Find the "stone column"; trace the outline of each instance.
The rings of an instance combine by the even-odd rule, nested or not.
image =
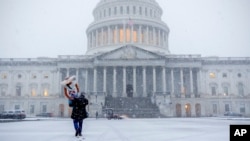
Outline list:
[[[135,91],[137,91],[136,88],[136,67],[133,67],[133,93],[134,95],[138,93]]]
[[[181,81],[180,79],[181,83],[181,96],[186,96],[184,95],[184,91],[183,78],[183,69],[181,67],[180,72],[180,77]]]
[[[133,40],[133,35],[134,25],[130,25],[131,29],[130,28],[131,32],[130,30],[131,37],[130,35],[131,43],[135,42]]]
[[[124,65],[123,70],[123,97],[126,97],[126,67]]]
[[[142,33],[142,29],[140,28],[142,28],[140,24],[139,27],[139,34],[138,32],[139,44],[143,43],[142,42],[142,35],[141,37]]]
[[[162,31],[161,34],[161,43],[160,43],[163,48],[164,44],[164,31]]]
[[[96,43],[95,47],[99,46],[98,45],[98,39],[99,41],[98,36],[98,29],[96,29],[95,33],[96,31]]]
[[[87,94],[88,90],[88,68],[85,68],[85,91]]]
[[[76,68],[76,79],[78,82],[79,78],[79,68]]]
[[[88,33],[87,36],[87,48],[91,47],[90,46],[90,33]]]
[[[143,96],[144,96],[148,95],[146,93],[146,68],[147,67],[143,66]]]
[[[106,95],[106,86],[107,88],[106,83],[107,79],[106,81],[107,70],[106,67],[104,67],[103,72],[103,91]]]
[[[146,30],[146,43],[148,46],[149,42],[149,27],[147,25]]]
[[[103,37],[104,32],[104,28],[102,26],[101,31],[101,42],[100,40],[101,43],[100,44],[101,46],[104,45],[104,35]]]
[[[116,97],[117,97],[117,93],[116,84],[116,68],[114,66],[113,71],[113,96]]]
[[[193,72],[191,67],[190,69],[190,89],[191,95],[193,98]]]
[[[157,68],[153,67],[153,93],[157,92],[156,91],[156,69]]]
[[[94,34],[92,30],[91,33],[92,38],[91,43],[91,47],[90,45],[91,48],[94,47]]]
[[[127,38],[126,33],[127,35],[126,30],[126,23],[124,21],[123,26],[123,43],[127,42],[126,41],[126,36]]]
[[[161,31],[162,30],[158,29],[158,46],[160,46],[160,41]]]
[[[111,33],[110,26],[108,26],[108,45],[110,45],[111,41]]]
[[[114,35],[115,39],[115,44],[118,44],[119,42],[118,30],[118,26],[116,24],[115,29],[116,35]]]
[[[156,32],[155,27],[152,27],[153,37],[152,41],[153,39],[153,43],[151,44],[156,45]]]
[[[69,77],[69,69],[71,68],[66,68],[66,77]]]
[[[162,68],[162,80],[163,88],[163,92],[166,93],[166,69],[164,65]]]
[[[197,89],[198,94],[201,94],[202,92],[202,83],[201,85],[202,79],[202,71],[200,68],[197,75],[197,87],[198,91]]]
[[[93,85],[93,91],[96,95],[97,89],[97,68],[94,68],[94,73],[93,82],[94,80]]]
[[[175,89],[174,84],[174,77],[173,68],[171,68],[171,95],[174,95],[175,90],[173,89]]]
[[[60,70],[61,69],[57,69],[56,74],[57,72],[57,76],[55,77],[57,77],[57,81],[60,83],[62,80],[62,74]],[[55,88],[57,88],[56,93],[56,94],[60,94],[58,96],[64,95],[61,93],[64,93],[60,90],[62,90],[60,85],[59,85]]]
[[[165,38],[166,33],[164,31],[163,34],[163,47],[167,46],[166,45]]]

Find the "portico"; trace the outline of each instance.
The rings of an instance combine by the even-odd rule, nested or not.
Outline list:
[[[109,95],[115,97],[149,97],[154,95],[165,94],[170,94],[174,97],[193,97],[198,94],[199,84],[198,86],[199,68],[196,64],[191,65],[183,66],[174,65],[174,62],[169,62],[165,59],[160,59],[160,55],[152,53],[151,56],[147,56],[147,58],[144,58],[144,54],[149,52],[138,48],[130,46],[131,47],[124,46],[110,53],[103,54],[95,58],[92,66],[79,68],[75,69],[71,68],[65,69],[63,74],[72,74],[76,75],[79,80],[85,80],[79,83],[84,86],[84,90],[88,93],[96,95],[101,94]],[[74,71],[70,73],[67,71],[73,69]]]

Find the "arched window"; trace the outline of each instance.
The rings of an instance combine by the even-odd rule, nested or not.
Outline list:
[[[42,83],[42,88],[43,92],[42,90],[42,95],[45,97],[49,96],[50,92],[49,94],[50,86],[50,85],[46,83],[44,83],[43,85]]]
[[[16,87],[16,96],[21,96],[22,88],[21,84],[17,84]]]
[[[8,85],[6,84],[0,84],[0,94],[1,92],[0,96],[6,96],[7,90]]]
[[[225,82],[223,83],[222,84],[223,94],[224,96],[228,96],[230,91],[229,92],[230,88],[230,84]]]
[[[239,83],[238,86],[238,93],[240,96],[244,96],[244,87],[242,83]]]
[[[211,83],[209,84],[210,88],[212,97],[213,96],[217,95],[217,93],[218,85],[215,83]]]
[[[229,91],[227,86],[223,86],[223,93],[226,97],[229,93]]]
[[[38,85],[34,83],[30,85],[30,88],[31,96],[36,96],[37,94]]]

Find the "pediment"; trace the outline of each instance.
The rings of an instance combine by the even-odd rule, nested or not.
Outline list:
[[[122,59],[126,60],[133,59],[159,59],[163,57],[163,56],[160,55],[153,52],[148,51],[135,46],[131,46],[127,45],[106,53],[99,55],[97,58],[101,60],[107,60]]]

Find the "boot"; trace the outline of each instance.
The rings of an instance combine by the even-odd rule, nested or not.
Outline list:
[[[75,136],[78,136],[79,134],[78,130],[76,130]]]

